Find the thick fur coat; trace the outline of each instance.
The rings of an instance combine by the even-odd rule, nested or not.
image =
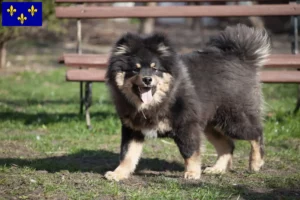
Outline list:
[[[205,48],[201,50],[197,50],[185,55],[178,55],[166,37],[159,34],[143,37],[133,34],[126,34],[119,39],[113,48],[106,77],[116,109],[122,123],[122,135],[120,164],[114,171],[110,171],[105,174],[106,179],[118,181],[128,177],[134,170],[138,162],[142,149],[143,140],[147,137],[170,137],[174,139],[185,161],[185,172],[184,177],[188,179],[199,179],[201,174],[201,135],[205,135],[214,146],[218,154],[216,165],[205,169],[203,173],[223,173],[231,166],[234,147],[233,139],[249,140],[251,144],[250,160],[249,164],[250,170],[258,171],[263,164],[263,129],[261,121],[262,113],[262,98],[259,80],[259,69],[265,62],[270,50],[269,38],[265,31],[256,30],[242,25],[237,26],[228,28],[217,36],[211,39]]]

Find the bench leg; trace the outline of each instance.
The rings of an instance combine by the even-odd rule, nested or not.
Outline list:
[[[88,128],[91,129],[92,127],[91,128],[91,123],[89,109],[92,104],[92,82],[86,82],[85,89],[85,95],[84,102],[85,106],[86,122]]]
[[[294,37],[294,42],[292,44],[292,52],[293,54],[297,54],[299,53],[298,34],[299,19],[297,18],[300,16],[294,16],[292,17],[293,21]],[[297,113],[300,107],[300,85],[298,85],[298,93],[297,102],[294,112],[295,115]],[[296,3],[299,4],[300,2],[299,0],[297,0]],[[298,71],[300,70],[299,68]]]
[[[298,94],[296,107],[294,111],[294,114],[297,114],[298,110],[299,112],[300,104],[300,84],[298,87]]]
[[[84,114],[83,113],[84,100],[83,95],[83,82],[80,82],[80,115]]]

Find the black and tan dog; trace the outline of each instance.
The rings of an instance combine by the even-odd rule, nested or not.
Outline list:
[[[168,40],[163,35],[155,34],[145,38],[134,34],[127,34],[120,38],[113,49],[109,62],[109,66],[106,77],[116,109],[122,123],[122,136],[120,162],[119,166],[113,171],[109,171],[104,175],[108,179],[118,181],[127,178],[134,171],[140,157],[145,137],[170,137],[174,139],[185,161],[185,172],[184,177],[188,179],[199,179],[201,174],[201,154],[200,149],[201,135],[205,135],[214,146],[218,154],[216,165],[205,169],[203,173],[223,173],[231,166],[234,147],[233,139],[249,140],[251,144],[250,162],[249,164],[250,170],[258,171],[264,163],[263,158],[263,129],[261,121],[262,110],[262,98],[259,80],[259,68],[264,64],[269,53],[269,38],[265,31],[261,31],[241,25],[228,28],[218,36],[210,40],[205,49],[192,52],[185,55],[177,55]]]

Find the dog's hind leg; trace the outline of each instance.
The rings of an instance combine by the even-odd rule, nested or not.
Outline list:
[[[263,158],[264,151],[263,136],[263,129],[259,113],[248,112],[232,112],[226,120],[226,123],[224,127],[224,134],[229,137],[240,140],[245,140],[249,141],[251,145],[251,149],[249,161],[249,169],[252,171],[259,171],[261,167],[262,167],[264,163]]]
[[[263,132],[263,126],[262,128],[261,118],[258,114],[248,113],[243,114],[243,113],[239,116],[239,120],[234,121],[239,122],[232,125],[228,132],[231,136],[232,135],[237,139],[241,139],[249,141],[251,145],[251,149],[249,159],[249,170],[257,172],[264,164],[263,156],[264,156]]]
[[[120,163],[118,167],[113,171],[110,171],[106,172],[105,177],[109,180],[120,181],[120,180],[128,178],[130,174],[134,171],[141,155],[144,138],[145,137],[141,134],[123,126],[122,129],[122,139],[121,146]]]
[[[217,160],[214,166],[210,167],[208,167],[202,172],[209,174],[220,174],[225,173],[227,169],[231,169],[232,165],[232,156],[234,149],[234,143],[232,139],[224,135],[216,129],[212,127],[207,127],[205,130],[205,134],[208,140],[215,148],[217,152],[218,156]]]

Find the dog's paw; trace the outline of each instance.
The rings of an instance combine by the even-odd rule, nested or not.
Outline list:
[[[184,178],[187,179],[194,179],[195,180],[200,179],[201,175],[201,172],[188,171],[184,173]]]
[[[226,172],[226,168],[216,167],[218,166],[212,166],[214,167],[209,167],[205,168],[205,171],[204,169],[203,173],[208,174],[224,174]]]
[[[264,164],[264,161],[263,160],[260,160],[256,161],[252,161],[250,164],[250,168],[249,166],[250,169],[249,170],[253,172],[258,172]]]
[[[110,180],[118,182],[121,180],[128,178],[128,176],[126,176],[123,174],[113,171],[109,171],[105,173],[104,177],[108,180]]]

